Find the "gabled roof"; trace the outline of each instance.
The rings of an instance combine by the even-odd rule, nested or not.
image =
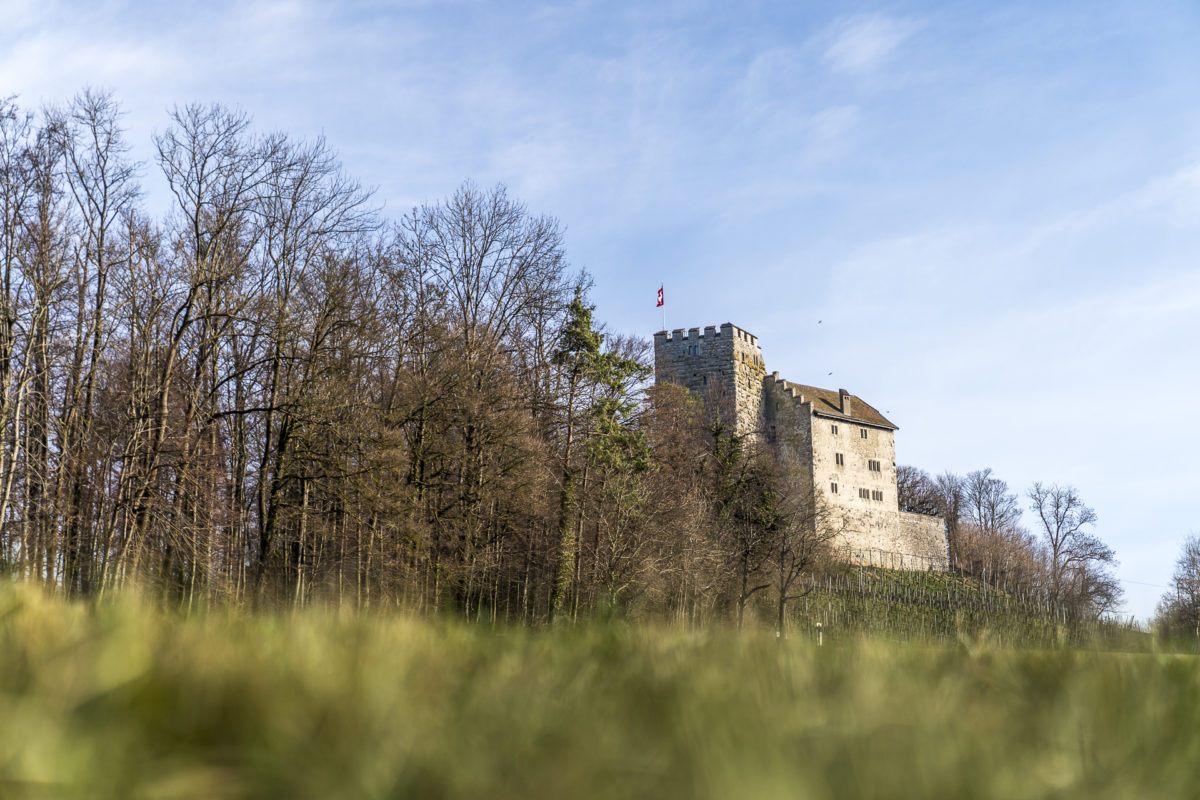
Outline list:
[[[840,391],[798,384],[790,381],[783,381],[785,388],[792,387],[808,401],[812,403],[812,407],[815,413],[821,416],[837,419],[842,419],[895,430],[899,429],[877,410],[857,396],[849,394],[851,405],[849,416],[841,412]]]

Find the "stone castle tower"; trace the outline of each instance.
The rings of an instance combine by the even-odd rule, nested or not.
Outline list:
[[[655,368],[656,382],[667,382],[679,384],[703,396],[712,394],[718,385],[735,412],[738,433],[749,434],[761,429],[763,381],[766,374],[762,354],[756,337],[730,323],[725,323],[719,327],[707,326],[701,334],[700,328],[679,329],[669,334],[665,331],[655,334]]]
[[[901,511],[898,505],[894,435],[897,427],[870,405],[844,389],[832,390],[785,381],[776,372],[768,374],[757,337],[729,322],[719,326],[664,331],[654,334],[656,383],[676,383],[731,408],[738,432],[772,445],[800,480],[813,487],[814,494],[829,512],[827,524],[836,525],[835,543],[843,558],[858,563],[908,569],[947,569],[948,559],[944,521],[939,518]]]

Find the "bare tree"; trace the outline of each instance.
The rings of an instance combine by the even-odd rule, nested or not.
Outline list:
[[[780,638],[786,638],[786,608],[790,601],[802,598],[812,590],[812,586],[804,587],[802,581],[804,575],[812,572],[829,558],[831,543],[842,532],[839,526],[834,524],[834,515],[810,485],[792,480],[785,483],[787,491],[782,503],[783,518],[774,544],[772,556],[776,597],[777,633]]]
[[[35,185],[31,175],[30,150],[34,133],[32,116],[21,111],[10,98],[0,98],[0,436],[4,444],[0,451],[0,567],[9,566],[22,570],[30,555],[30,543],[26,527],[18,541],[6,524],[17,472],[18,455],[22,443],[19,422],[27,391],[29,371],[20,367],[21,332],[18,318],[27,293],[22,265],[22,252],[25,248],[26,219],[33,203]],[[29,348],[25,344],[27,364]]]
[[[99,576],[90,556],[97,548],[90,540],[97,532],[86,511],[88,474],[98,378],[112,328],[113,313],[110,286],[113,269],[128,257],[128,242],[124,241],[121,218],[129,213],[138,196],[137,165],[126,158],[129,150],[120,123],[121,109],[111,94],[88,89],[77,95],[65,110],[50,112],[50,125],[60,138],[67,185],[75,205],[81,235],[75,260],[75,335],[62,410],[60,495],[64,497],[65,550],[64,583],[69,592],[89,593]],[[100,549],[108,550],[107,534]]]
[[[949,470],[933,479],[939,500],[939,516],[946,520],[949,562],[953,566],[959,566],[960,535],[959,531],[963,513],[964,496],[963,489],[963,479]]]
[[[1032,588],[1039,581],[1041,557],[1038,543],[1019,523],[1021,514],[1017,498],[1004,481],[994,476],[991,468],[974,471],[963,477],[950,472],[931,478],[918,470],[902,467],[898,476],[906,502],[913,510],[934,508],[933,513],[945,519],[951,562],[954,566],[997,586]]]
[[[74,240],[72,219],[61,175],[63,157],[61,137],[48,125],[38,130],[24,152],[23,162],[30,192],[20,223],[17,257],[22,278],[9,286],[17,303],[12,309],[17,319],[14,329],[23,331],[22,363],[15,376],[9,375],[11,423],[13,427],[14,456],[21,454],[25,496],[21,524],[22,560],[30,573],[54,586],[61,577],[60,556],[63,549],[55,514],[62,496],[62,448],[53,446],[54,431],[63,431],[52,413],[56,391],[56,377],[62,374],[63,330],[70,330],[67,308],[71,278],[70,259]],[[10,491],[15,473],[9,472],[5,486],[6,497]]]
[[[937,485],[927,472],[914,466],[900,465],[896,468],[897,478],[897,497],[900,511],[940,516],[943,511],[943,501]]]
[[[1122,591],[1110,572],[1115,563],[1115,553],[1090,531],[1097,519],[1094,510],[1086,505],[1074,487],[1038,483],[1029,490],[1030,507],[1037,518],[1046,548],[1048,560],[1048,590],[1051,600],[1082,611],[1100,614],[1112,611],[1120,602]]]
[[[660,383],[647,389],[648,405],[641,420],[648,439],[656,468],[647,478],[650,496],[647,505],[652,525],[661,532],[660,568],[648,587],[659,594],[663,611],[694,627],[715,610],[723,573],[723,543],[711,515],[708,467],[710,456],[705,434],[704,409],[700,398],[678,384]]]
[[[505,501],[519,497],[531,484],[529,447],[560,446],[560,430],[529,414],[531,399],[523,390],[546,383],[521,378],[518,367],[539,372],[569,369],[567,363],[535,362],[536,353],[549,355],[558,350],[557,343],[530,342],[526,322],[538,318],[542,335],[561,336],[562,320],[547,326],[548,318],[565,311],[569,292],[561,230],[554,218],[531,215],[523,205],[509,198],[502,185],[486,192],[467,182],[446,201],[417,208],[400,222],[397,252],[410,284],[435,299],[436,317],[416,313],[413,318],[429,325],[427,336],[412,341],[436,344],[440,351],[418,357],[428,360],[421,395],[432,400],[406,414],[414,459],[412,475],[421,475],[424,524],[431,539],[426,563],[430,598],[435,609],[444,597],[458,603],[476,592],[481,580],[481,553],[503,547],[513,527],[493,524],[493,511],[502,507],[518,512]],[[547,443],[536,440],[537,429],[550,430],[558,441]],[[523,487],[519,493],[502,488],[514,479]],[[564,409],[558,397],[548,405]],[[427,382],[436,377],[438,388]]]
[[[1180,555],[1177,561],[1170,588],[1160,601],[1157,617],[1158,625],[1169,633],[1182,633],[1193,636],[1196,648],[1200,651],[1200,534],[1193,534],[1187,537]]]
[[[969,473],[962,482],[964,508],[967,516],[979,530],[989,534],[993,534],[1015,526],[1020,519],[1021,511],[1016,494],[1011,492],[1006,482],[992,476],[992,470],[989,468]]]
[[[717,415],[710,424],[710,457],[713,468],[712,504],[716,523],[724,538],[726,551],[725,562],[730,572],[736,624],[740,630],[744,625],[746,609],[754,596],[773,585],[766,569],[780,535],[787,523],[781,471],[774,455],[765,447],[736,432],[731,425]]]

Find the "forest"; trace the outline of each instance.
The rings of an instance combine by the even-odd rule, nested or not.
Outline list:
[[[254,132],[246,115],[217,106],[177,107],[155,145],[154,165],[133,164],[115,98],[89,89],[61,107],[29,114],[8,99],[0,110],[0,426],[0,560],[5,570],[82,597],[133,584],[171,604],[304,604],[317,599],[531,622],[649,597],[664,608],[712,609],[722,602],[722,564],[700,521],[711,508],[688,435],[699,410],[681,395],[648,410],[645,345],[598,331],[585,298],[590,277],[569,267],[558,221],[531,213],[504,190],[465,184],[444,201],[388,221],[324,143]],[[175,204],[161,219],[147,214],[139,184],[156,172]]]
[[[652,386],[647,342],[605,331],[587,297],[592,277],[570,265],[558,220],[532,212],[503,188],[464,183],[445,199],[389,219],[362,183],[345,174],[328,143],[255,130],[246,114],[217,105],[177,106],[154,141],[152,164],[135,163],[114,95],[87,89],[63,105],[28,111],[9,98],[0,108],[0,570],[74,597],[98,597],[129,586],[179,608],[304,606],[316,602],[525,624],[617,614],[700,624],[755,615],[783,626],[787,610],[838,565],[812,520],[822,512],[760,445],[736,434],[718,397],[706,403],[671,384]],[[1071,487],[1037,484],[1028,497],[1041,529],[1022,529],[1020,500],[989,470],[937,477],[900,467],[901,507],[946,518],[954,571],[1005,591],[1039,597],[1073,617],[1098,619],[1119,608],[1114,553],[1094,535],[1095,515]],[[148,214],[142,181],[164,184],[173,205],[159,216]]]

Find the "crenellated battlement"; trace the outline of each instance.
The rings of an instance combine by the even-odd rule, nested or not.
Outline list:
[[[660,342],[676,343],[686,340],[693,341],[698,338],[715,339],[723,336],[733,339],[738,339],[753,347],[758,347],[757,337],[747,331],[736,326],[731,323],[725,323],[720,326],[705,326],[702,333],[699,327],[674,329],[670,331],[663,330],[654,334],[656,345]]]
[[[764,388],[769,397],[777,399],[781,396],[791,399],[796,406],[811,405],[812,398],[807,396],[800,386],[780,378],[777,371],[767,376],[764,383]]]

